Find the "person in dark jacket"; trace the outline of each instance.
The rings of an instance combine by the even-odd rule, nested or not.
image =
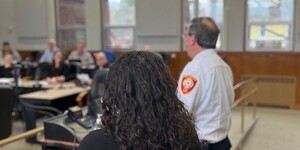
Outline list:
[[[48,78],[47,76],[46,81],[49,83],[57,83],[64,82],[68,80],[69,80],[68,77],[70,72],[70,68],[69,67],[65,62],[65,60],[62,52],[60,51],[56,51],[54,54],[52,66],[48,74]]]

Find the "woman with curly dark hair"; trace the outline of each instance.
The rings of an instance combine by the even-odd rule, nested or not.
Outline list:
[[[89,133],[83,140],[80,145],[80,150],[167,150],[179,150],[200,149],[198,137],[191,117],[185,108],[182,102],[177,99],[176,92],[176,83],[171,76],[168,68],[158,56],[150,52],[141,52],[133,51],[123,55],[115,62],[111,68],[107,78],[107,82],[105,86],[105,93],[103,99],[103,104],[104,112],[102,118],[103,128],[99,130]]]

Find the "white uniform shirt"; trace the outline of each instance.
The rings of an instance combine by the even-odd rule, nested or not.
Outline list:
[[[220,58],[215,50],[211,49],[207,49],[199,53],[194,57],[192,61],[187,64],[181,74],[178,85],[178,97],[185,105],[188,111],[194,116],[197,133],[200,140],[206,140],[210,143],[216,143],[225,139],[228,134],[231,124],[231,107],[234,99],[233,80],[232,72],[229,66]]]

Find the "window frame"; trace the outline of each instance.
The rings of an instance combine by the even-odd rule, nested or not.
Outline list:
[[[225,31],[224,33],[225,27],[225,20],[224,22],[225,16],[225,0],[223,0],[223,18],[221,23],[216,22],[217,25],[221,25],[219,26],[218,26],[220,30],[219,37],[220,37],[220,41],[221,43],[219,48],[216,47],[215,50],[218,51],[223,51],[225,50],[225,46],[224,42],[226,41],[225,36]],[[182,31],[181,35],[183,35],[185,31],[186,24],[185,19],[186,14],[184,13],[186,12],[185,9],[186,6],[185,5],[186,2],[184,1],[188,1],[187,2],[189,6],[191,2],[189,0],[183,0],[181,1],[182,7],[182,18],[181,16],[182,22]],[[199,1],[201,0],[193,0],[195,3],[194,10],[196,10],[192,13],[196,16],[194,17],[201,17],[197,15],[199,14]],[[184,38],[181,38],[182,44],[181,43],[181,47],[185,52],[185,43]]]
[[[245,18],[245,32],[246,30],[245,39],[245,51],[250,52],[291,52],[295,51],[294,48],[295,39],[294,35],[295,27],[295,18],[296,8],[295,3],[296,5],[296,0],[293,0],[293,8],[292,15],[293,13],[292,20],[290,21],[257,21],[249,22],[249,17],[248,4],[248,0],[246,1]],[[289,32],[289,46],[286,48],[277,49],[271,48],[250,48],[250,29],[251,25],[277,25],[280,24],[285,24],[289,26],[290,27]]]
[[[60,16],[59,6],[60,8],[59,1],[60,0],[56,0],[54,1],[55,11],[56,33],[56,35],[57,45],[60,49],[62,45],[60,45],[63,41],[60,40],[60,32],[64,30],[64,31],[69,30],[83,30],[84,32],[84,38],[83,42],[86,42],[87,38],[86,22],[86,18],[85,17],[85,21],[84,25],[61,25],[60,18],[61,14]],[[76,44],[79,41],[75,41],[74,47],[63,47],[64,49],[68,49],[75,48]],[[85,6],[85,1],[84,4]]]
[[[125,50],[123,51],[130,50],[131,50],[135,48],[136,46],[136,1],[138,0],[135,0],[135,5],[134,9],[135,13],[134,12],[135,24],[133,25],[107,25],[105,21],[106,11],[107,8],[106,7],[104,0],[101,0],[100,5],[101,5],[100,9],[101,8],[100,14],[101,18],[101,30],[102,34],[101,39],[102,45],[102,49],[120,50]],[[128,48],[126,48],[112,47],[111,45],[107,45],[107,41],[108,39],[106,34],[109,29],[132,29],[133,33],[132,46]]]

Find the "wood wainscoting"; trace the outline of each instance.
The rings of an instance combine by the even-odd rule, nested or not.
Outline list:
[[[287,76],[292,76],[296,77],[297,81],[296,90],[296,103],[294,108],[300,109],[300,53],[288,52],[219,52],[219,54],[228,64],[231,68],[233,72],[234,78],[234,82],[235,84],[241,81],[241,76],[248,74],[264,75]],[[175,53],[176,57],[172,57],[169,65],[171,72],[173,76],[176,80],[178,79],[181,71],[184,66],[190,59],[186,56],[186,52],[175,52],[170,54],[171,55]]]
[[[234,77],[234,84],[240,82],[242,76],[247,74],[284,76],[292,76],[296,77],[297,81],[296,90],[296,101],[295,108],[300,110],[300,53],[290,52],[219,52],[219,54],[228,64],[232,69]],[[172,74],[175,80],[178,80],[181,72],[184,67],[190,60],[185,51],[177,52],[169,52],[170,59],[169,62],[169,67]],[[23,58],[30,55],[30,51],[20,51]],[[125,52],[123,51],[116,51],[116,55],[119,56]]]

